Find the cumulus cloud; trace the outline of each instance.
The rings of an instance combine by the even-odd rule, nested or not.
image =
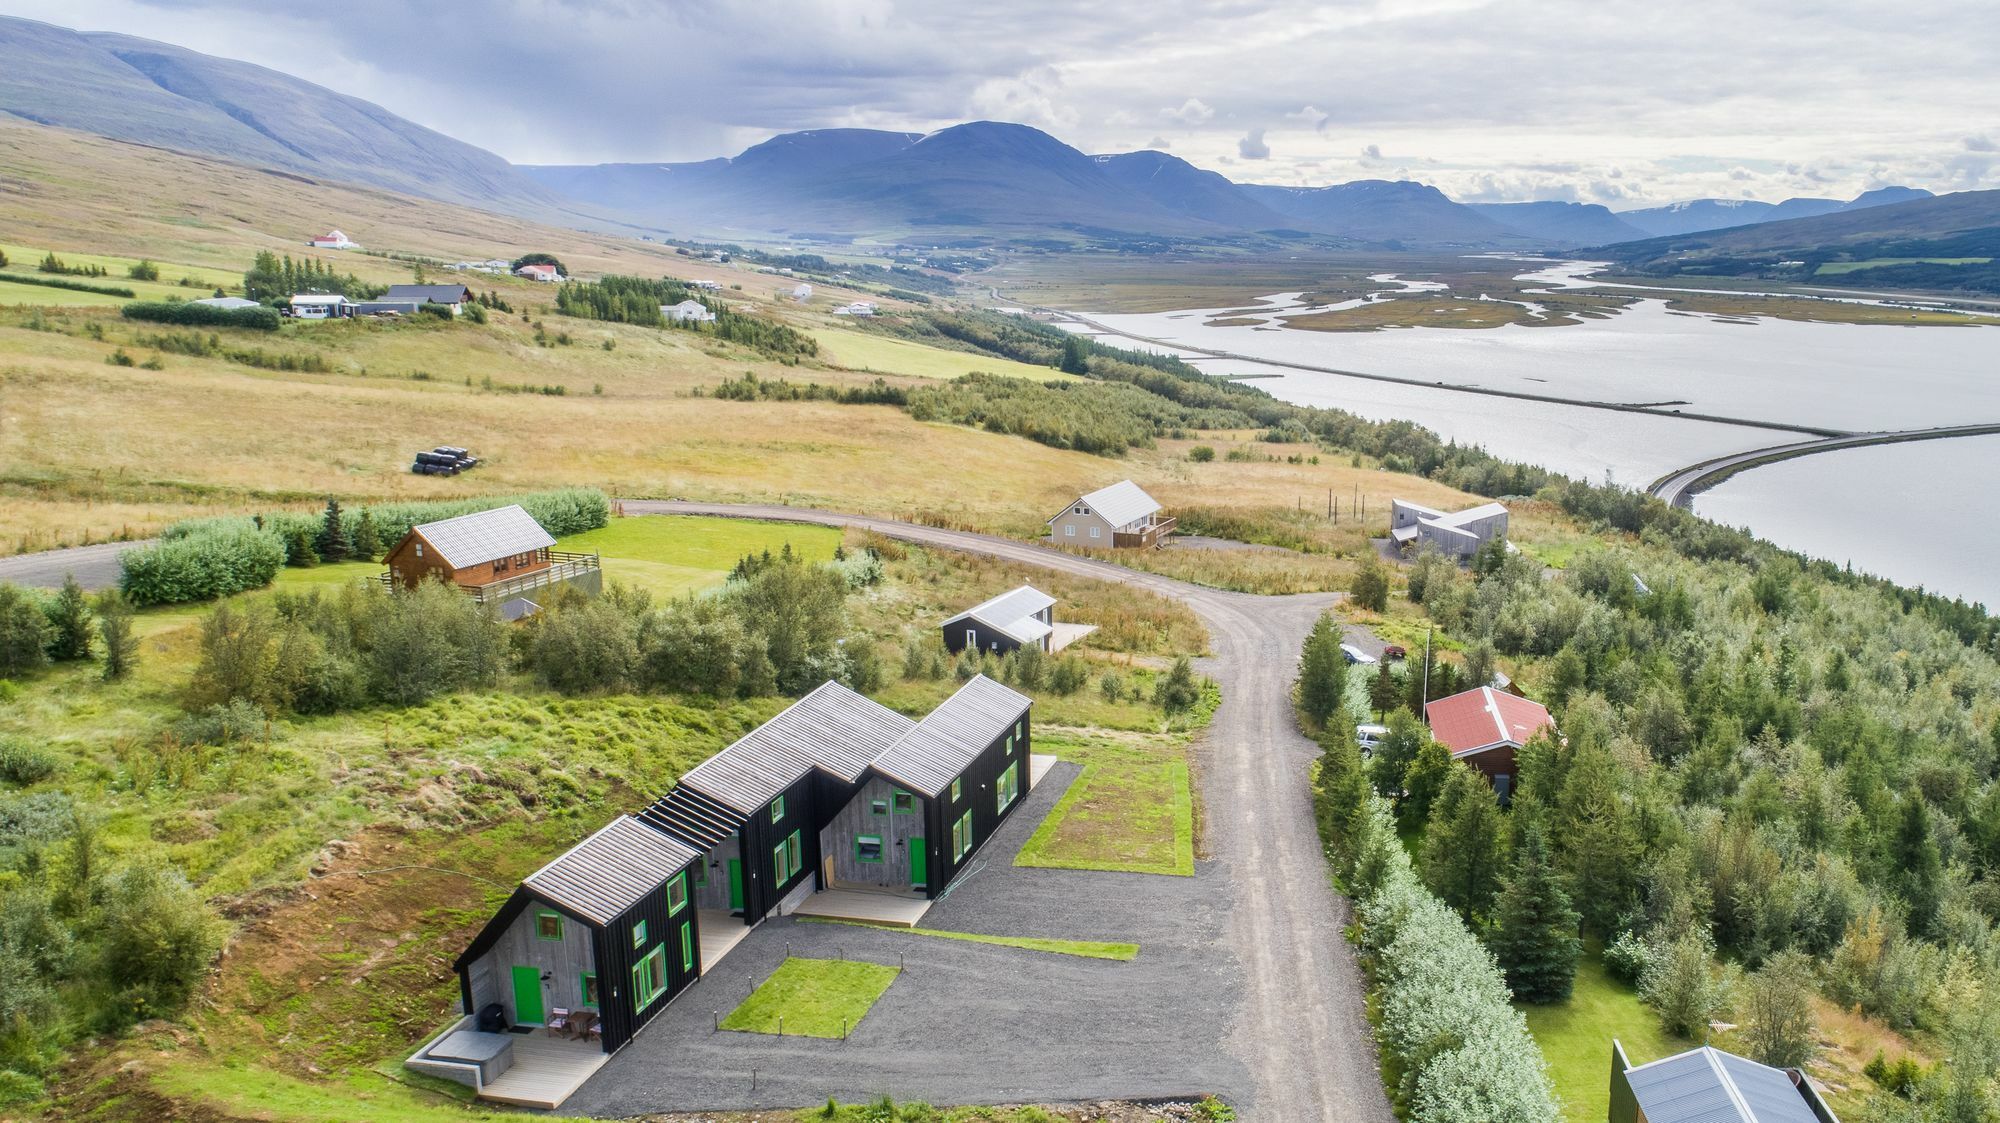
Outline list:
[[[1266,130],[1262,128],[1251,129],[1248,134],[1238,140],[1236,145],[1238,154],[1241,158],[1249,160],[1262,160],[1270,158],[1271,150],[1265,139]]]
[[[1966,136],[1961,143],[1966,151],[1983,153],[2000,152],[2000,143],[1985,135]]]
[[[1295,111],[1286,113],[1285,118],[1310,128],[1317,132],[1323,132],[1331,116],[1313,105],[1308,104]]]
[[[1371,143],[1363,148],[1361,152],[1361,156],[1364,161],[1379,161],[1383,159],[1382,151],[1379,145]]]
[[[1160,116],[1176,121],[1186,126],[1195,127],[1205,124],[1215,116],[1215,110],[1197,98],[1189,97],[1179,108],[1169,107],[1160,110]]]
[[[1155,136],[1146,143],[1145,147],[1154,150],[1165,151],[1171,148],[1170,142],[1165,138],[1161,136]]]

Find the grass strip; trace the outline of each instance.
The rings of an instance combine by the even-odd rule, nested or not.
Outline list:
[[[740,1005],[720,1022],[720,1029],[784,1035],[837,1038],[853,1030],[900,973],[899,968],[858,961],[789,958]]]
[[[1130,943],[996,935],[916,928],[898,928],[833,918],[806,917],[801,919],[806,922],[873,928],[884,931],[1010,947],[1042,952],[1125,962],[1135,959],[1139,952],[1139,944]]]
[[[1194,874],[1193,835],[1193,795],[1185,761],[1130,760],[1131,754],[1112,750],[1089,762],[1014,859],[1016,866],[1189,876]],[[1074,760],[1080,755],[1074,746],[1065,746],[1061,755]]]

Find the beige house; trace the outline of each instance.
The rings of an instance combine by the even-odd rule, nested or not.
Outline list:
[[[1052,543],[1058,547],[1115,548],[1153,547],[1163,544],[1172,533],[1177,520],[1161,514],[1161,505],[1134,483],[1127,480],[1081,496],[1048,521]]]

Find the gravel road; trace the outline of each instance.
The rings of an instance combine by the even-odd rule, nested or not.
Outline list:
[[[1352,919],[1348,902],[1329,887],[1304,776],[1317,750],[1294,726],[1289,696],[1300,643],[1318,614],[1337,600],[1336,594],[1267,597],[1212,590],[1015,540],[875,518],[789,507],[625,500],[625,513],[715,515],[857,527],[914,543],[993,556],[1034,566],[1140,586],[1187,603],[1211,632],[1214,654],[1200,668],[1220,682],[1224,701],[1197,747],[1196,768],[1207,812],[1205,839],[1208,857],[1219,870],[1211,883],[1226,905],[1219,947],[1241,963],[1233,1007],[1213,1012],[1228,1023],[1222,1046],[1249,1073],[1242,1118],[1275,1123],[1314,1121],[1392,1123],[1364,1007],[1364,981],[1341,931]],[[1050,1044],[1088,1052],[1091,1042],[1056,1040],[1060,1026],[1049,1025]],[[1047,1087],[1041,1097],[1063,1099],[1063,1087]]]
[[[153,544],[151,540],[110,543],[18,555],[0,558],[0,581],[25,586],[52,588],[61,587],[67,574],[73,574],[84,588],[94,591],[116,586],[120,576],[119,555],[124,551]]]

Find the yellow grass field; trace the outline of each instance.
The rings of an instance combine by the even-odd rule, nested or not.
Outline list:
[[[951,379],[974,371],[1046,381],[1076,381],[1079,377],[1048,368],[983,355],[939,349],[904,340],[852,330],[822,329],[812,332],[828,360],[849,370],[930,378]]]

